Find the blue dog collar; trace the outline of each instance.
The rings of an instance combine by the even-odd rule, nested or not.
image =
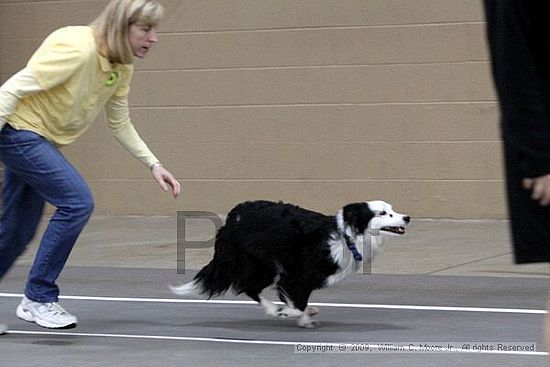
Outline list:
[[[363,260],[361,253],[360,254],[355,245],[347,235],[344,235],[346,242],[347,246],[352,253],[355,260],[355,261],[359,261],[358,262]]]

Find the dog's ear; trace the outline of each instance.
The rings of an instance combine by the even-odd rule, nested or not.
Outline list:
[[[369,207],[368,203],[354,203],[346,205],[343,209],[343,219],[346,225],[352,227],[356,234],[361,234],[365,232],[368,227],[370,220],[376,215]]]

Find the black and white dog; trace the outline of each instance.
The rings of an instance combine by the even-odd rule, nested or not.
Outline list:
[[[268,315],[285,318],[297,316],[299,327],[312,328],[317,325],[310,317],[319,311],[308,305],[308,300],[313,290],[336,284],[359,269],[363,255],[359,250],[363,237],[370,237],[372,250],[365,254],[370,261],[381,245],[385,235],[403,235],[410,220],[409,216],[394,212],[391,205],[382,201],[373,201],[348,204],[334,216],[328,216],[289,204],[266,201],[254,201],[239,204],[229,212],[225,224],[217,233],[213,260],[199,271],[192,282],[171,289],[175,294],[182,295],[205,294],[210,298],[221,295],[231,288],[238,294],[244,293],[264,307]],[[279,307],[261,295],[263,290],[271,285],[275,286],[284,305]]]

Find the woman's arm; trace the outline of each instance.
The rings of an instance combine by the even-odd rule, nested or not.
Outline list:
[[[38,92],[43,90],[39,82],[29,68],[24,68],[7,80],[0,88],[0,130],[6,122],[7,123],[9,118],[16,108],[19,100],[26,95]]]
[[[175,198],[179,195],[181,188],[179,183],[169,171],[165,169],[138,134],[130,120],[129,113],[128,102],[126,97],[117,97],[113,96],[109,101],[105,108],[107,116],[108,124],[114,136],[120,144],[145,165],[150,168],[155,179],[165,192],[169,185],[171,189],[172,193]]]

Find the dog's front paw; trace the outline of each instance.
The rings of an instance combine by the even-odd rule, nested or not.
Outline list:
[[[299,317],[303,314],[300,310],[284,305],[286,306],[280,307],[277,311],[277,317],[284,318],[292,318]]]
[[[310,329],[315,328],[320,325],[317,321],[313,320],[307,312],[304,312],[300,318],[298,320],[298,324],[300,327]],[[308,309],[304,310],[307,311],[307,310]]]
[[[307,315],[312,316],[313,316],[319,313],[319,309],[316,307],[312,306],[308,306],[306,309],[306,311]]]
[[[281,307],[277,310],[276,315],[277,317],[282,318],[289,318],[290,316],[288,312],[286,311],[289,310],[285,307]]]

